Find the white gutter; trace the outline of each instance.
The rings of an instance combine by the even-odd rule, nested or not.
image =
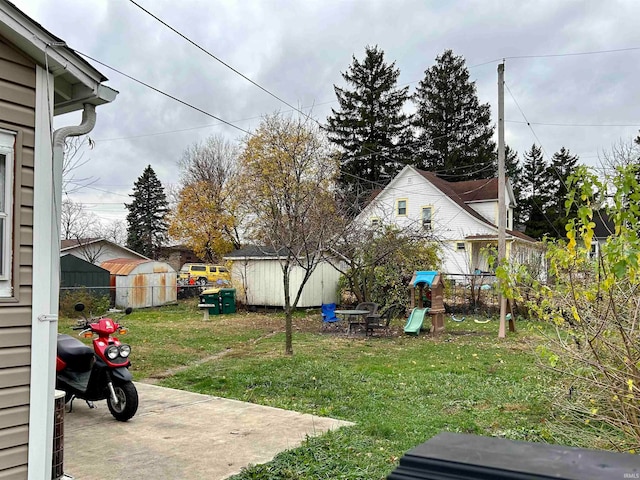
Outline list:
[[[62,171],[64,142],[67,137],[87,134],[94,128],[96,117],[94,105],[85,104],[81,125],[58,128],[51,137],[51,124],[53,108],[53,76],[40,67],[36,67],[36,110],[33,242],[33,275],[30,401],[28,463],[28,480],[51,479],[54,414],[55,370],[58,300],[60,277],[60,220],[62,197]]]

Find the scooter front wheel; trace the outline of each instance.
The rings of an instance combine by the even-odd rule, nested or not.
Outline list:
[[[127,421],[135,415],[138,407],[138,396],[136,388],[132,382],[114,382],[113,386],[118,402],[115,404],[110,394],[107,398],[107,404],[110,412],[115,419],[119,421]]]

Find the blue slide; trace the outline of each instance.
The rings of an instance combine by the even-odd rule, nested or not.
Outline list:
[[[425,315],[428,313],[429,309],[427,308],[414,308],[411,313],[404,328],[404,332],[407,333],[418,334],[422,327],[424,320]]]

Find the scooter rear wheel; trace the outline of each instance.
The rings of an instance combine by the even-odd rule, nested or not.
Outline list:
[[[113,383],[114,390],[119,403],[115,404],[110,394],[107,398],[107,404],[110,412],[115,419],[119,421],[127,421],[135,415],[138,407],[138,396],[136,388],[132,382]]]

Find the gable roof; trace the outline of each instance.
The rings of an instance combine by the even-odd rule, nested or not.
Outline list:
[[[492,200],[497,200],[498,196],[498,179],[496,178],[455,182],[449,182],[437,176],[435,173],[417,169],[408,165],[389,183],[385,189],[403,172],[408,169],[412,170],[434,186],[464,211],[474,218],[496,230],[498,227],[468,205],[469,202]],[[537,240],[521,232],[510,230],[506,230],[507,234],[525,241],[535,243]],[[372,203],[384,189],[382,190],[373,192],[369,203]]]
[[[498,226],[489,221],[466,203],[468,202],[498,199],[498,178],[457,182],[449,182],[438,177],[434,173],[415,169],[413,169],[417,172],[424,178],[441,191],[462,209],[475,218],[495,229]],[[528,242],[538,242],[535,239],[521,232],[506,229],[506,233],[512,236]]]
[[[454,182],[447,182],[455,193],[465,202],[470,202],[490,200],[498,200],[498,178],[488,178],[490,179],[473,180]]]
[[[125,251],[144,260],[149,260],[149,258],[128,248],[103,238],[79,238],[77,239],[67,239],[61,240],[61,254],[71,251],[77,248],[83,248],[93,244],[101,243],[105,243],[111,246]]]
[[[76,239],[65,239],[61,240],[61,252],[71,249],[78,246],[84,246],[102,240],[99,238],[78,238]]]
[[[25,14],[12,3],[6,0],[0,0],[0,35],[6,39],[31,58],[42,67],[48,67],[54,78],[54,114],[57,115],[82,109],[85,103],[96,105],[108,103],[114,100],[118,92],[103,84],[108,79],[71,48],[61,39],[48,31],[41,25]]]

